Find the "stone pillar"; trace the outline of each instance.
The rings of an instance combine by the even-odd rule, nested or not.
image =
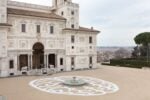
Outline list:
[[[45,53],[44,58],[44,66],[46,69],[47,62],[46,58],[47,58]]]
[[[9,67],[5,67],[8,66],[9,66],[7,60],[7,58],[2,58],[1,60],[0,58],[1,63],[0,61],[1,65],[0,63],[1,70],[0,68],[1,73],[0,71],[0,77],[8,77],[9,75]]]
[[[33,61],[33,55],[31,53],[30,58],[31,62],[30,60],[30,67],[32,71],[33,68],[33,64],[32,59]]]
[[[57,62],[58,62],[57,59],[57,54],[55,54],[55,68],[59,67],[56,65],[58,65]]]
[[[48,55],[47,53],[47,69],[49,65],[49,60]]]
[[[28,54],[28,70],[30,70],[30,54]]]
[[[17,70],[20,70],[20,66],[19,57],[21,55],[17,55]]]

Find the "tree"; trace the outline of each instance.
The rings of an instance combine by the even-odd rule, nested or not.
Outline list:
[[[150,41],[150,32],[145,32],[138,34],[134,39],[134,40],[137,45],[142,45],[139,47],[140,53],[141,55],[139,56],[147,56],[148,54],[149,47]],[[133,52],[136,53],[136,51]],[[136,49],[135,48],[135,50],[136,50]]]
[[[134,49],[133,53],[132,51],[132,57],[136,58],[139,57],[143,57],[147,56],[147,50],[146,46],[136,46]]]
[[[136,44],[146,46],[147,47],[150,42],[150,32],[143,32],[145,33],[141,33],[134,38]]]
[[[141,55],[140,52],[140,50],[138,46],[136,46],[135,48],[134,46],[134,51],[132,53],[132,57],[136,58]]]

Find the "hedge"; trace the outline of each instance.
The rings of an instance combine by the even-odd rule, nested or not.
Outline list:
[[[111,59],[110,61],[110,65],[117,66],[122,66],[136,68],[149,67],[150,67],[150,61],[148,62],[145,60],[131,59],[118,59],[120,60],[116,59]]]

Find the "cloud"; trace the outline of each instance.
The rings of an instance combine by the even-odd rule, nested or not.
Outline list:
[[[105,5],[99,6],[97,5],[99,1],[95,1],[96,4],[92,8],[92,12],[88,8],[83,10],[85,10],[90,11],[90,14],[89,14],[85,11],[81,12],[86,14],[81,15],[81,22],[82,22],[88,25],[96,25],[96,27],[100,29],[103,32],[99,35],[98,36],[98,45],[103,46],[131,46],[135,45],[133,38],[139,33],[145,31],[150,31],[150,10],[150,6],[148,5],[150,2],[150,1],[146,0],[140,1],[142,0],[114,0],[110,1],[106,0],[106,1],[102,3]],[[83,19],[84,21],[84,22],[82,21]]]

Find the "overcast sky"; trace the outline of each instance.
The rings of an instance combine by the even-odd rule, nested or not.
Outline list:
[[[80,25],[83,26],[89,27],[93,26],[95,28],[101,31],[97,38],[98,38],[98,46],[134,46],[135,44],[133,40],[133,39],[137,34],[141,32],[150,31],[150,0],[74,0],[72,1],[80,4]],[[36,4],[51,6],[51,0],[14,0],[17,1],[26,2]]]

